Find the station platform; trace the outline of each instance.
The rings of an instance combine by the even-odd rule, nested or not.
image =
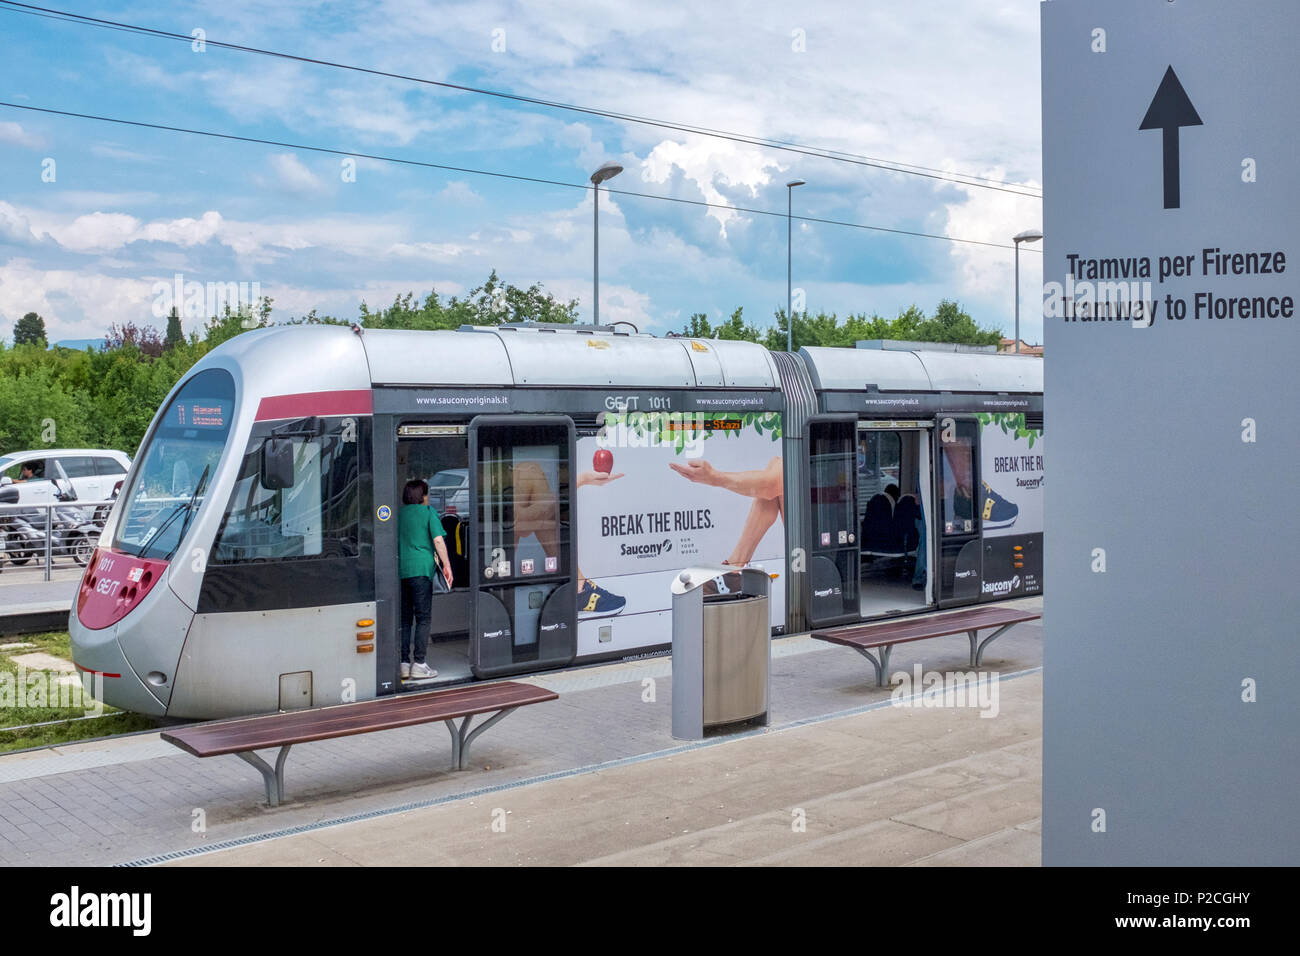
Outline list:
[[[67,629],[71,607],[76,599],[83,569],[77,567],[54,567],[51,581],[43,581],[43,570],[25,567],[17,568],[6,566],[0,576],[0,636],[17,635]]]
[[[290,761],[288,802],[273,810],[262,806],[261,779],[233,756],[197,761],[150,733],[0,756],[0,865],[487,865],[646,864],[1039,865],[1042,623],[1020,624],[990,647],[982,667],[993,707],[927,707],[916,692],[909,706],[898,706],[858,654],[798,635],[773,641],[772,726],[686,744],[671,738],[671,660],[666,656],[526,677],[562,695],[507,718],[475,746],[467,772],[450,772],[447,734],[441,726],[414,727],[299,746]],[[896,647],[890,673],[969,671],[967,639],[959,635]],[[1011,604],[1041,608],[1038,597]]]

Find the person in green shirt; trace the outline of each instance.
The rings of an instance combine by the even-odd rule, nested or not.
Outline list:
[[[452,572],[444,539],[445,531],[436,510],[428,506],[428,485],[424,480],[415,479],[406,483],[403,494],[403,506],[398,517],[399,547],[399,574],[401,578],[401,675],[403,679],[436,677],[437,672],[426,664],[427,646],[431,630],[432,580],[435,574],[441,574],[449,590],[452,584]]]

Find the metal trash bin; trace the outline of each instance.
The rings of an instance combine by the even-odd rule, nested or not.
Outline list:
[[[769,576],[763,569],[699,566],[684,570],[672,581],[672,736],[677,739],[702,740],[705,729],[749,720],[769,724],[770,658]]]

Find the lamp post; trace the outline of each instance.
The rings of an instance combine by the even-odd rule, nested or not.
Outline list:
[[[792,188],[807,184],[802,180],[787,181],[788,201],[787,224],[787,351],[792,352],[792,332],[793,328],[791,267],[792,263]]]
[[[1022,242],[1036,242],[1043,238],[1042,232],[1037,230],[1028,230],[1013,236],[1015,246],[1015,336],[1014,353],[1019,354],[1020,337],[1019,332],[1020,298],[1019,279],[1019,247]]]
[[[593,309],[593,324],[599,324],[599,202],[599,185],[603,182],[611,179],[623,171],[623,166],[613,162],[607,162],[590,175],[590,180],[594,187],[593,192],[594,231],[593,244],[593,282],[594,286]]]

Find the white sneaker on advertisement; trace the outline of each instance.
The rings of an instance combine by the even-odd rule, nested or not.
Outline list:
[[[431,668],[425,663],[414,663],[410,669],[410,677],[413,679],[425,679],[437,676],[437,671]]]
[[[411,664],[404,660],[401,664],[401,677],[403,680],[408,679],[411,675]]]

